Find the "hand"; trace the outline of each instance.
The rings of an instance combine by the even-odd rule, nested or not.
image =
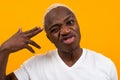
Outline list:
[[[40,48],[40,46],[38,44],[31,40],[30,39],[42,31],[44,29],[38,28],[40,27],[36,27],[28,31],[24,32],[22,32],[22,29],[19,29],[17,33],[14,34],[14,35],[1,45],[1,47],[2,49],[7,51],[9,53],[15,52],[24,48],[28,49],[30,52],[34,53],[35,52],[32,47],[27,44],[29,44],[36,47],[36,48]]]

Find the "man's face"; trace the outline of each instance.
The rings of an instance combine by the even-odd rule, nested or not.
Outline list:
[[[74,14],[68,9],[64,7],[59,7],[52,9],[45,17],[45,29],[47,34],[46,34],[50,41],[55,44],[55,45],[59,50],[63,51],[68,52],[74,49],[79,47],[79,44],[81,36],[80,33],[78,24]]]

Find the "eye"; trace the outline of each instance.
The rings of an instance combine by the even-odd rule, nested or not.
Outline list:
[[[70,20],[68,21],[67,21],[66,25],[70,26],[74,25],[75,21],[74,20]]]
[[[50,32],[51,33],[58,33],[56,32],[60,31],[60,29],[62,25],[63,24],[56,24],[52,26],[51,25]]]
[[[49,31],[52,33],[57,33],[59,30],[59,28],[54,28]]]

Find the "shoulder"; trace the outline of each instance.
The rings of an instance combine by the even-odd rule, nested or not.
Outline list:
[[[93,69],[103,74],[107,74],[112,80],[117,80],[117,74],[116,67],[113,61],[109,58],[105,56],[101,53],[91,50],[87,49],[82,49],[85,50],[83,51],[87,53],[85,54],[86,56],[86,61],[90,63],[91,66],[92,64]]]
[[[84,49],[86,52],[87,57],[93,60],[96,64],[96,65],[100,65],[101,63],[101,66],[105,66],[105,65],[109,66],[114,65],[113,61],[112,60],[101,53],[88,49]]]
[[[56,50],[51,50],[53,51],[47,51],[46,53],[42,54],[38,54],[32,57],[23,63],[20,68],[15,71],[14,70],[15,76],[16,74],[18,78],[24,78],[24,80],[30,76],[35,76],[42,73],[43,72],[45,72],[43,71],[50,67],[47,67],[53,64],[51,64],[52,60],[53,57],[56,52]]]
[[[39,54],[35,55],[29,59],[24,62],[23,65],[28,66],[42,65],[47,63],[52,60],[53,56],[56,54],[56,50],[50,50],[52,51],[47,51],[47,52],[43,54]]]
[[[105,61],[103,60],[107,61],[111,61],[110,58],[107,57],[101,53],[88,49],[83,49],[86,50],[86,54],[90,56],[95,58],[96,59],[102,61],[100,60]]]

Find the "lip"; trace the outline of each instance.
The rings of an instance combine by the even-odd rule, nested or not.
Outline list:
[[[70,44],[74,42],[75,38],[75,35],[66,35],[68,36],[64,36],[61,41],[62,41],[62,43],[66,44]]]

